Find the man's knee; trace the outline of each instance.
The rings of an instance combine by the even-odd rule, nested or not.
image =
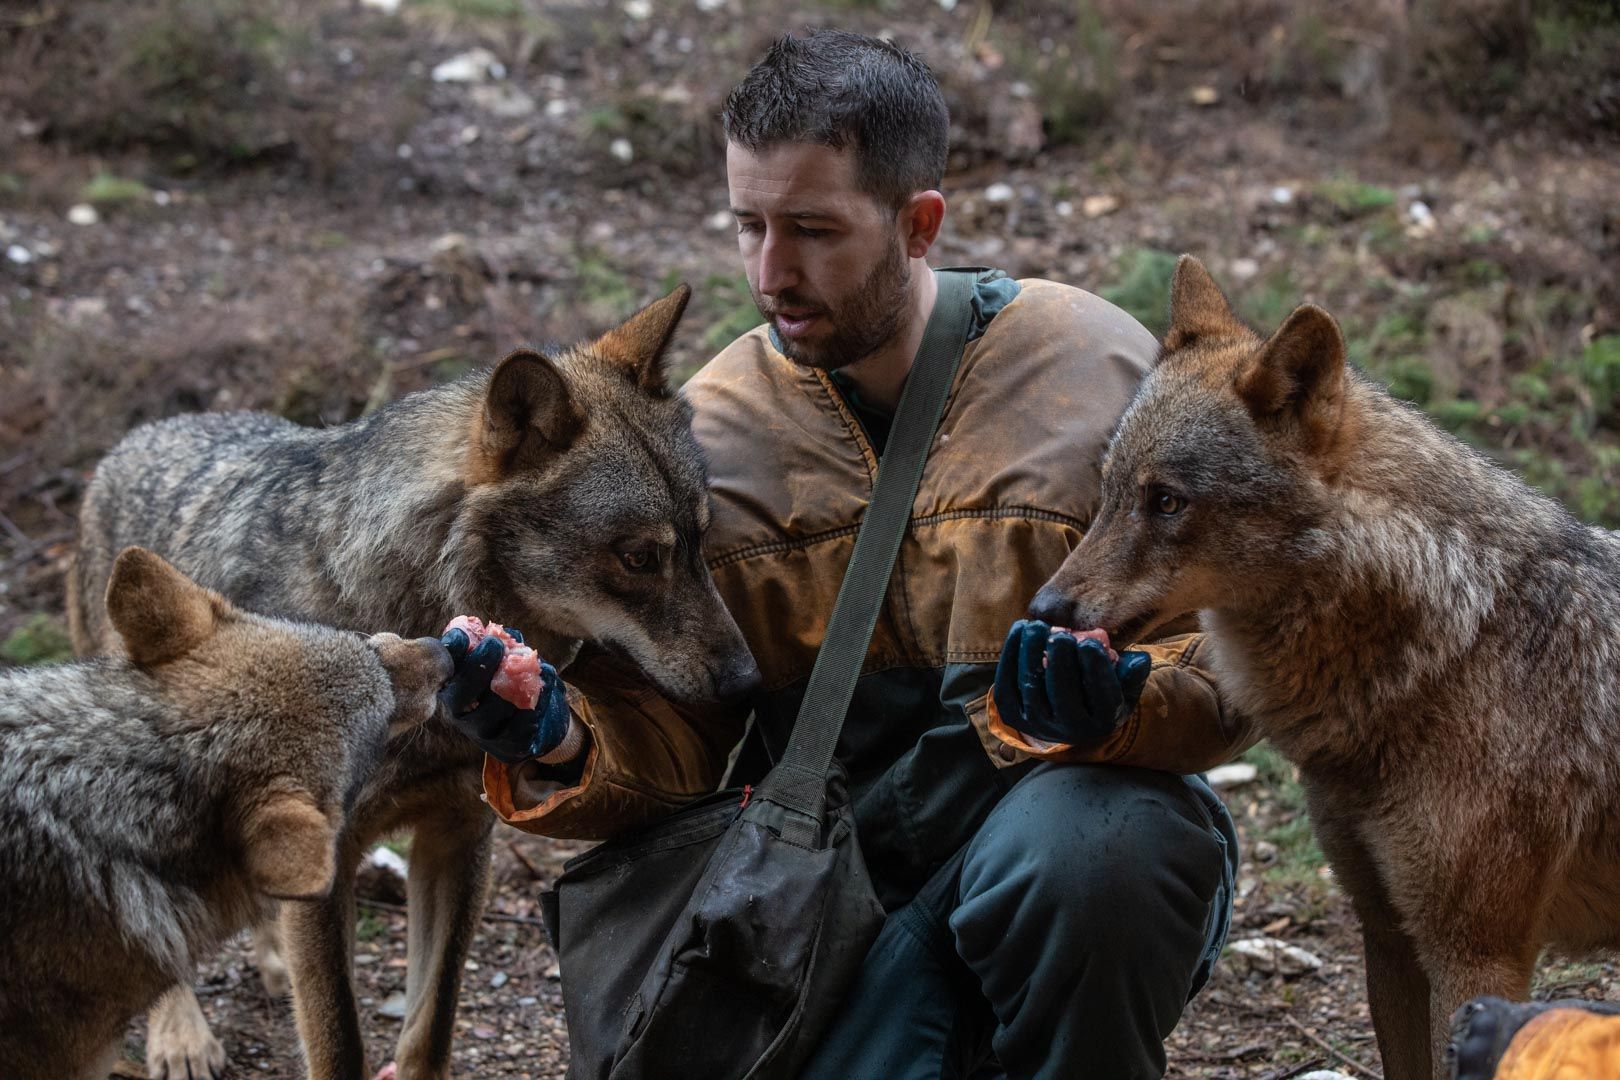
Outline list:
[[[1143,938],[1159,938],[1177,928],[1201,937],[1223,877],[1226,856],[1209,814],[1186,779],[1165,773],[1101,766],[1044,766],[1029,775],[1008,793],[970,844],[962,871],[959,909],[952,925],[961,932],[1014,936],[1025,926],[1056,944],[1060,938],[1090,954],[1121,952],[1124,959]],[[986,924],[974,929],[961,924],[970,920]]]

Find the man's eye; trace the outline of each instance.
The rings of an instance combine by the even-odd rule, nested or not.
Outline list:
[[[751,234],[763,231],[763,226],[761,222],[751,221],[739,221],[737,227],[739,234]]]
[[[822,228],[816,228],[804,226],[798,226],[796,230],[799,235],[806,238],[819,238],[830,234],[833,230]]]

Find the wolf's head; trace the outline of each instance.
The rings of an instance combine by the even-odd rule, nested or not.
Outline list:
[[[1331,505],[1326,492],[1357,427],[1348,402],[1353,391],[1339,327],[1324,310],[1309,304],[1297,308],[1274,334],[1263,340],[1239,320],[1202,264],[1186,255],[1178,263],[1172,288],[1172,320],[1158,361],[1122,420],[1105,458],[1100,509],[1082,541],[1031,604],[1032,615],[1060,625],[1105,628],[1117,642],[1137,642],[1174,617],[1202,609],[1249,610],[1265,606],[1299,577],[1294,570],[1320,550],[1319,524]]]
[[[202,765],[197,772],[222,784],[248,877],[257,890],[275,898],[306,898],[325,894],[333,879],[336,839],[360,790],[382,758],[386,738],[426,721],[434,714],[437,692],[453,670],[449,655],[435,638],[408,642],[389,634],[374,637],[249,614],[191,581],[156,554],[132,546],[115,560],[106,595],[108,620],[120,636],[129,663],[147,676],[166,704],[163,735],[189,741]]]
[[[465,468],[469,491],[457,554],[491,604],[484,613],[528,632],[590,642],[630,659],[667,695],[686,702],[710,701],[743,693],[757,682],[757,668],[704,563],[702,546],[711,513],[704,460],[691,430],[690,408],[668,385],[664,364],[665,349],[691,294],[684,285],[596,340],[551,357],[532,350],[515,351],[494,370],[474,420]]]

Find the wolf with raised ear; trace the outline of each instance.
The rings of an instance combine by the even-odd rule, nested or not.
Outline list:
[[[1322,308],[1303,304],[1266,338],[1242,324],[1200,262],[1184,256],[1172,284],[1172,322],[1161,357],[1119,425],[1104,464],[1102,503],[1091,529],[1032,604],[1032,615],[1068,626],[1106,628],[1115,641],[1134,642],[1181,614],[1200,612],[1223,696],[1300,769],[1317,838],[1363,923],[1370,1006],[1388,1080],[1439,1080],[1449,1074],[1443,1052],[1452,1013],[1476,994],[1526,999],[1536,958],[1545,946],[1571,952],[1620,946],[1620,538],[1584,523],[1348,366],[1340,327]]]
[[[262,918],[271,900],[315,900],[329,891],[353,798],[381,763],[388,738],[406,736],[436,714],[438,689],[451,672],[450,656],[434,637],[408,642],[387,633],[372,637],[248,614],[187,579],[155,554],[133,547],[115,558],[105,596],[106,621],[119,655],[0,673],[0,1076],[102,1080],[116,1057],[126,1024],[234,932]]]
[[[491,370],[411,395],[351,424],[316,431],[261,413],[188,414],[131,432],[101,463],[85,497],[69,608],[76,646],[86,653],[107,648],[110,631],[94,602],[114,551],[134,542],[156,549],[199,582],[252,609],[359,630],[435,635],[458,613],[518,626],[543,658],[562,668],[584,642],[619,655],[671,700],[698,702],[734,695],[757,679],[756,667],[702,560],[702,536],[710,517],[705,465],[690,429],[690,408],[667,384],[664,353],[691,293],[683,286],[592,342],[552,354],[519,349]],[[480,800],[482,757],[474,744],[447,724],[432,724],[391,744],[383,767],[364,791],[341,844],[336,886],[324,902],[288,904],[281,925],[309,1075],[319,1080],[362,1076],[366,1062],[350,975],[355,915],[354,872],[366,847],[387,834],[410,829],[408,1005],[396,1056],[400,1080],[447,1076],[460,972],[487,893],[492,816]],[[189,989],[180,986],[155,1011],[148,1066],[156,1077],[207,1076],[225,1061]],[[261,972],[278,973],[272,950],[261,950]]]

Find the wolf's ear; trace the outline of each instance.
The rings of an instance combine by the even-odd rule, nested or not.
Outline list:
[[[1204,339],[1228,338],[1242,334],[1246,328],[1233,312],[1228,301],[1203,264],[1194,256],[1183,254],[1178,261],[1171,284],[1171,324],[1163,343],[1164,354],[1188,347]]]
[[[650,304],[593,343],[592,351],[624,369],[639,388],[649,393],[661,396],[669,392],[664,360],[667,346],[691,296],[691,289],[683,283],[665,297]]]
[[[138,666],[149,666],[176,659],[190,652],[214,633],[217,617],[223,602],[214,594],[191,581],[154,552],[138,547],[127,547],[119,554],[112,569],[105,598],[109,620],[121,637],[130,660]]]
[[[1344,394],[1346,348],[1340,329],[1331,315],[1315,305],[1305,304],[1295,309],[1276,332],[1265,341],[1236,381],[1236,391],[1258,423],[1296,426],[1308,449],[1321,449],[1338,429]]]
[[[302,789],[273,791],[249,810],[242,826],[242,840],[247,870],[256,888],[276,899],[312,899],[327,895],[335,875],[335,831],[310,794]]]
[[[564,377],[552,360],[535,350],[519,349],[507,356],[495,370],[488,385],[478,430],[474,434],[474,448],[484,467],[477,470],[481,477],[499,476],[540,464],[548,455],[569,447],[583,427],[584,417],[573,400]]]

